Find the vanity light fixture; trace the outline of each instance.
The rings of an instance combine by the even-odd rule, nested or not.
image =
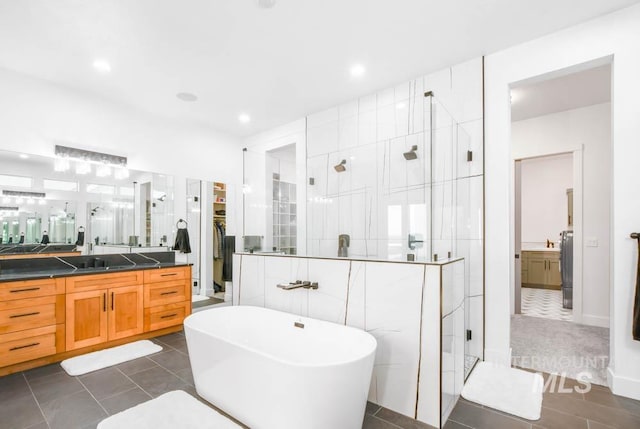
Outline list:
[[[96,171],[96,176],[99,177],[107,177],[111,175],[111,168],[108,164],[102,164],[97,166]]]
[[[69,170],[70,168],[70,163],[69,159],[65,158],[56,158],[54,162],[54,171],[59,172],[65,172]]]
[[[120,180],[127,179],[129,176],[129,170],[125,167],[119,167],[114,169],[114,177],[116,180]]]
[[[54,151],[56,158],[54,170],[60,172],[68,171],[71,166],[71,161],[75,161],[75,170],[78,175],[87,174],[91,172],[91,164],[97,164],[97,177],[105,177],[111,174],[112,168],[115,168],[115,175],[116,179],[120,179],[127,178],[129,174],[127,168],[127,158],[121,156],[97,152],[65,146],[56,145]]]
[[[1,194],[5,197],[15,197],[38,198],[45,198],[47,194],[40,192],[17,191],[7,190],[3,190]]]
[[[127,165],[127,158],[120,156],[110,154],[102,153],[81,149],[58,145],[55,145],[55,157],[66,158],[73,160],[102,164],[108,164],[113,166],[126,167]]]
[[[91,171],[91,166],[88,162],[84,161],[80,161],[76,163],[75,168],[75,173],[78,175],[82,175],[89,174]]]

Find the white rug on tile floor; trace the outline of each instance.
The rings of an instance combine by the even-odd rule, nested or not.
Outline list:
[[[162,347],[148,340],[138,341],[115,347],[94,352],[68,359],[61,362],[62,367],[70,376],[77,376],[146,356],[161,351]]]
[[[472,402],[530,420],[540,420],[544,382],[542,375],[504,366],[500,366],[485,362],[479,362],[470,375],[461,393],[462,397]]]
[[[149,429],[235,429],[241,427],[223,415],[205,405],[184,391],[177,390],[166,393],[156,398],[109,417],[98,424],[97,429],[120,429],[124,428]]]
[[[209,298],[208,296],[198,295],[192,295],[192,302],[196,302],[208,300]]]

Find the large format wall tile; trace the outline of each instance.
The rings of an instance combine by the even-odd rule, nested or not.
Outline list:
[[[366,145],[378,142],[377,135],[377,112],[375,109],[371,110],[362,110],[362,103],[358,118],[358,145]]]
[[[350,260],[336,260],[308,259],[308,280],[319,284],[318,290],[309,290],[308,297],[308,317],[319,319],[341,324],[345,324],[348,285],[349,281]]]
[[[348,302],[346,320],[346,325],[362,329],[365,329],[365,298],[366,294],[365,290],[366,284],[366,272],[365,267],[367,263],[362,261],[351,261],[350,273],[348,287]]]
[[[341,117],[339,121],[339,130],[338,147],[340,151],[343,151],[358,145],[358,118],[357,113],[356,115],[345,117]]]
[[[440,291],[441,271],[439,266],[425,266],[425,278],[422,302],[421,339],[421,350],[420,375],[418,389],[418,397],[417,418],[435,427],[440,427],[440,387],[441,373],[440,369],[441,351],[439,346],[434,347],[434,339],[439,339],[441,331],[440,306]]]
[[[337,120],[315,127],[310,127],[307,131],[307,156],[310,157],[337,151],[338,149],[338,122]]]
[[[378,345],[369,399],[395,411],[410,416],[414,413],[416,402],[415,389],[407,386],[417,386],[417,376],[420,351],[420,332],[422,288],[424,276],[424,265],[415,265],[370,262],[366,264],[365,329],[377,339]]]
[[[308,290],[303,288],[288,290],[284,290],[276,286],[279,284],[285,284],[302,280],[308,280],[308,260],[303,258],[296,258],[275,256],[273,257],[264,257],[265,261],[264,272],[265,307],[281,311],[297,314],[303,316],[307,316],[308,310]]]
[[[328,259],[315,259],[279,256],[242,255],[239,297],[242,305],[259,303],[260,299],[269,308],[364,329],[375,337],[378,344],[369,396],[371,401],[410,417],[414,417],[417,409],[420,420],[438,426],[440,407],[439,389],[441,376],[453,400],[457,397],[463,374],[460,370],[464,348],[464,323],[465,309],[460,291],[464,291],[464,261],[454,262],[441,267],[432,265]],[[317,281],[320,285],[317,290],[296,289],[287,291],[277,288],[277,283],[288,283],[297,280]],[[444,320],[442,342],[445,348],[444,374],[440,373],[440,354],[441,298],[444,311],[452,312]],[[440,297],[441,289],[446,296]]]
[[[249,257],[243,256],[241,264],[240,281],[238,293],[240,305],[265,306],[265,265],[264,256],[253,256]]]

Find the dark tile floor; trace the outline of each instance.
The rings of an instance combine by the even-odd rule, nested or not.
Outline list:
[[[172,390],[181,389],[198,398],[194,387],[184,334],[178,333],[154,339],[165,347],[164,352],[78,377],[70,377],[61,368],[59,363],[0,378],[0,429],[55,429],[94,428],[104,418]],[[469,428],[486,429],[499,429],[522,428],[573,429],[640,428],[640,402],[614,396],[604,387],[595,387],[590,393],[545,393],[543,405],[542,419],[536,422],[526,421],[461,400],[455,408],[445,429]],[[370,403],[367,406],[363,429],[423,429],[429,426]]]

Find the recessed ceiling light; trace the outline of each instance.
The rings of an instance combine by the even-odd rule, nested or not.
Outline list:
[[[350,72],[351,76],[356,77],[360,77],[364,75],[366,71],[365,67],[361,64],[355,64],[350,68]]]
[[[26,154],[21,154],[18,156],[22,159],[27,159],[30,157]]]
[[[103,59],[97,59],[93,61],[93,65],[94,69],[101,73],[108,73],[112,70],[111,69],[110,63]]]
[[[177,94],[176,93],[176,97],[181,100],[187,102],[194,102],[198,100],[198,98],[195,94],[187,92],[181,92]]]
[[[244,113],[243,113],[238,116],[238,120],[242,123],[246,123],[250,122],[251,119],[249,115]]]

